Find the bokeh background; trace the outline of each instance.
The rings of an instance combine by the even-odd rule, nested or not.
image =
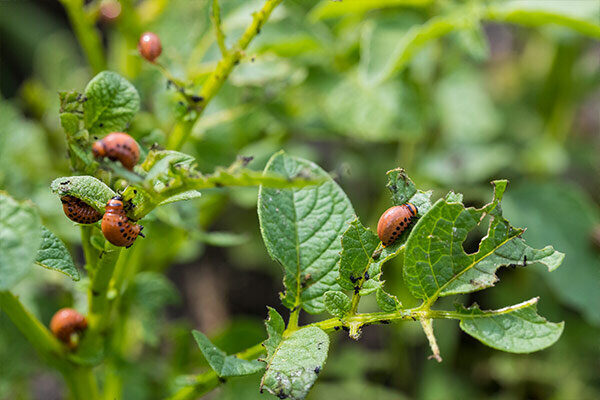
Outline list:
[[[539,312],[551,321],[566,321],[563,337],[551,348],[528,356],[497,352],[461,333],[455,321],[436,321],[435,326],[444,362],[428,361],[428,344],[417,322],[367,327],[359,343],[334,333],[329,359],[309,399],[600,399],[600,41],[561,26],[530,27],[487,21],[481,25],[460,23],[476,1],[375,1],[368,7],[354,7],[356,2],[284,0],[198,123],[183,150],[195,156],[202,172],[233,162],[238,154],[255,157],[249,167],[261,169],[271,154],[280,149],[313,160],[332,173],[348,194],[361,220],[373,229],[381,212],[391,205],[385,186],[385,171],[401,165],[421,189],[433,189],[435,198],[450,190],[464,193],[466,204],[479,206],[491,199],[490,179],[507,178],[511,181],[502,209],[513,225],[527,227],[526,238],[533,247],[550,244],[567,255],[561,268],[551,273],[535,267],[500,270],[498,286],[479,293],[441,300],[439,307],[477,302],[484,308],[498,308],[540,295]],[[263,340],[267,304],[284,313],[277,295],[282,288],[280,267],[268,257],[260,236],[256,211],[256,188],[206,191],[201,199],[162,208],[145,223],[148,238],[129,250],[127,262],[138,270],[119,312],[128,317],[114,327],[113,344],[115,355],[102,367],[121,377],[120,397],[129,400],[162,398],[192,375],[208,368],[189,331],[198,328],[231,353]],[[58,119],[58,90],[83,89],[93,74],[60,1],[2,0],[0,6],[0,188],[20,199],[33,199],[47,225],[65,241],[81,265],[78,229],[63,216],[61,204],[48,188],[52,179],[70,174],[64,138]],[[136,54],[136,41],[142,31],[152,30],[161,36],[164,51],[160,61],[178,78],[190,80],[196,90],[218,59],[207,0],[122,0],[117,18],[99,7],[113,1],[88,2],[102,39],[108,68],[128,78],[142,94],[142,108],[128,131],[144,146],[162,143],[181,112],[178,98],[159,71]],[[59,375],[46,368],[7,317],[0,313],[0,399],[60,399],[69,397]],[[56,308],[73,305],[85,310],[85,280],[77,285],[55,273],[37,270],[15,290],[28,307],[47,324]],[[437,16],[459,15],[451,32],[410,55],[402,68],[393,68],[392,55],[410,30]],[[228,43],[233,44],[262,3],[258,1],[222,0],[222,15]],[[600,0],[536,0],[525,3],[600,25]],[[270,395],[257,393],[259,376],[234,379],[206,397],[212,399],[266,399]],[[402,283],[401,260],[396,259],[385,267],[386,287],[407,306],[417,305]],[[485,232],[473,232],[463,247],[473,250]],[[376,310],[374,299],[366,298],[360,310]],[[305,322],[319,317],[303,315]]]

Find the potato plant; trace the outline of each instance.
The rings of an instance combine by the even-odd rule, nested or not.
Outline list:
[[[444,36],[456,34],[460,49],[479,61],[491,53],[483,29],[484,23],[517,24],[529,27],[561,26],[571,34],[600,38],[599,24],[561,8],[526,1],[450,3],[438,6],[429,1],[321,1],[304,14],[315,24],[313,33],[303,27],[288,45],[265,44],[271,53],[262,54],[252,46],[273,17],[276,21],[304,10],[304,6],[279,0],[263,0],[241,26],[235,14],[227,21],[219,0],[202,2],[203,17],[211,23],[194,44],[191,60],[172,58],[174,40],[137,48],[137,39],[160,13],[168,13],[169,1],[130,2],[61,0],[93,76],[84,86],[58,87],[58,107],[53,111],[67,155],[69,174],[53,175],[41,188],[55,209],[61,209],[60,198],[74,198],[106,217],[107,202],[117,197],[124,205],[125,220],[146,227],[129,248],[108,242],[101,222],[66,225],[77,246],[64,244],[55,219],[46,218],[40,206],[14,190],[10,168],[3,168],[0,198],[0,308],[48,366],[61,374],[73,400],[127,398],[125,368],[141,351],[135,340],[156,347],[164,345],[157,316],[165,306],[177,302],[177,290],[166,276],[166,268],[197,244],[235,248],[245,240],[240,234],[209,231],[213,221],[227,217],[225,192],[256,207],[256,237],[261,236],[264,248],[283,281],[279,304],[265,304],[263,340],[230,352],[209,334],[188,326],[168,332],[185,336],[174,343],[195,341],[203,360],[194,359],[188,370],[165,366],[168,351],[156,355],[156,391],[145,396],[178,400],[199,398],[219,387],[233,387],[247,375],[254,381],[252,395],[245,388],[240,392],[250,400],[257,393],[282,399],[307,399],[322,373],[327,373],[331,342],[344,335],[358,342],[372,324],[391,329],[405,323],[420,328],[431,350],[419,356],[443,363],[444,345],[438,345],[435,327],[443,320],[454,320],[463,333],[496,350],[527,355],[550,347],[561,338],[565,322],[551,322],[537,312],[538,292],[518,292],[494,309],[484,309],[467,297],[504,284],[498,275],[504,270],[543,270],[552,275],[566,257],[551,239],[529,245],[524,228],[511,225],[501,203],[510,189],[508,179],[495,179],[468,202],[459,191],[472,192],[474,184],[501,172],[506,152],[491,140],[496,134],[483,99],[475,107],[489,119],[464,122],[466,111],[455,104],[453,83],[469,81],[460,89],[478,99],[479,87],[460,71],[441,87],[437,100],[448,105],[442,114],[445,133],[468,153],[493,160],[465,167],[454,157],[461,151],[455,147],[436,160],[436,153],[424,154],[424,167],[418,167],[409,150],[417,141],[410,136],[421,129],[415,102],[425,89],[418,77],[406,87],[400,80]],[[219,95],[238,95],[234,80],[252,82],[244,94],[250,98],[270,95],[261,86],[264,72],[305,103],[289,98],[284,105],[266,106],[285,109],[288,130],[319,128],[321,113],[342,140],[387,142],[397,134],[403,137],[400,162],[379,156],[377,174],[387,195],[377,211],[409,203],[418,211],[392,243],[385,245],[370,227],[371,216],[356,211],[352,201],[355,190],[299,152],[281,150],[284,133],[252,138],[203,136],[213,124],[228,123],[248,113],[250,101],[228,108],[219,103]],[[70,334],[54,335],[17,294],[40,267],[69,277],[74,305],[85,317],[85,324],[76,313],[78,327]],[[323,110],[309,102],[315,88],[290,83],[317,68],[322,52],[309,53],[319,41],[334,41],[346,80],[322,84],[327,95]],[[93,144],[112,132],[131,132],[139,147],[140,161],[134,166],[92,152]],[[122,64],[108,60],[95,22],[109,23],[116,3],[123,36],[114,48],[123,55]],[[375,21],[381,10],[405,5],[432,10],[427,13]],[[304,70],[269,62],[273,53],[279,58],[307,56]],[[435,192],[411,177],[413,168],[419,177],[433,172],[441,183]],[[142,65],[153,73],[139,88],[129,76]],[[361,20],[361,48],[357,50],[348,29]],[[387,284],[389,274],[401,277],[404,287],[402,295]],[[322,20],[342,18],[340,25],[328,32]],[[164,90],[150,102],[147,95],[159,83]],[[481,234],[473,249],[466,246],[474,231]],[[265,119],[279,131],[283,122]],[[538,225],[534,234],[544,239],[544,229]],[[254,63],[267,63],[262,69],[251,69]],[[250,121],[249,131],[264,120]],[[360,51],[358,65],[350,64]],[[455,176],[467,177],[454,183]]]

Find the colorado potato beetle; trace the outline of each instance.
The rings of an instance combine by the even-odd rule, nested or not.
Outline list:
[[[138,44],[138,50],[141,55],[148,61],[153,62],[159,57],[162,51],[162,46],[159,37],[155,33],[151,32],[146,32],[141,35]]]
[[[97,222],[102,218],[102,214],[86,203],[82,200],[76,197],[67,195],[61,197],[61,201],[63,206],[63,211],[68,218],[73,221],[80,224],[91,224]]]
[[[50,324],[51,331],[58,339],[73,349],[77,344],[77,340],[73,336],[73,335],[82,333],[87,327],[87,322],[86,318],[74,309],[70,308],[63,308],[56,312],[52,318]]]
[[[109,200],[106,206],[106,211],[102,219],[101,227],[104,237],[111,243],[116,246],[125,247],[130,247],[134,242],[138,235],[145,237],[141,232],[144,227],[129,219],[126,214],[123,201],[119,195]]]
[[[98,158],[106,157],[114,161],[120,161],[125,168],[132,170],[138,161],[140,156],[140,152],[138,144],[130,135],[120,132],[114,132],[95,142],[92,147],[92,151],[95,158],[100,159]]]
[[[392,244],[408,226],[412,218],[416,216],[418,212],[417,208],[412,203],[407,203],[402,205],[391,207],[383,213],[379,220],[377,228],[377,233],[384,247]]]

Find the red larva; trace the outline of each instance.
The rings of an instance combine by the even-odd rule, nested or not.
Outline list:
[[[138,235],[145,237],[141,232],[143,227],[128,218],[124,209],[124,205],[122,200],[118,195],[110,200],[109,201],[106,206],[106,211],[102,219],[101,227],[103,234],[107,240],[115,246],[126,247],[130,247],[134,242]]]
[[[151,32],[146,32],[141,35],[138,44],[138,50],[141,55],[148,61],[153,62],[159,57],[162,51],[162,46],[159,37],[155,33]]]
[[[98,211],[77,197],[68,195],[60,197],[63,205],[63,211],[68,218],[73,221],[80,224],[91,224],[100,220],[103,216]]]
[[[77,345],[72,340],[72,334],[81,334],[87,327],[87,321],[85,317],[72,308],[63,308],[56,312],[52,318],[50,324],[50,328],[52,332],[58,339],[72,348]]]
[[[403,205],[391,207],[383,213],[379,220],[377,228],[377,233],[384,247],[392,244],[407,227],[413,217],[417,215],[418,211],[414,205],[410,203],[407,203]]]
[[[114,161],[120,161],[125,168],[132,170],[139,160],[140,152],[137,142],[128,134],[120,132],[114,132],[109,134],[102,139],[95,142],[92,147],[92,151],[95,158],[100,159],[98,158],[106,157]]]

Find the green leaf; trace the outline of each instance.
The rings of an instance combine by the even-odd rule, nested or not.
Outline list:
[[[495,275],[495,271],[502,266],[518,263],[525,265],[533,261],[545,263],[551,270],[558,267],[564,256],[550,247],[539,250],[531,249],[520,237],[524,230],[514,228],[503,218],[499,205],[508,181],[494,181],[494,200],[480,209],[466,208],[459,202],[460,197],[452,193],[445,199],[440,199],[416,224],[406,244],[403,275],[408,288],[415,297],[431,302],[439,296],[477,291],[492,286],[498,279]],[[479,251],[473,254],[466,254],[461,246],[469,231],[479,224],[486,213],[491,216],[488,233],[479,246]]]
[[[68,137],[76,134],[79,130],[79,126],[80,118],[74,114],[70,113],[60,113],[60,123]]]
[[[351,72],[346,75],[345,79],[340,80],[328,93],[323,108],[326,114],[328,122],[338,133],[367,141],[386,141],[403,137],[414,137],[421,132],[420,121],[417,117],[419,112],[416,101],[409,88],[398,81],[389,82],[384,85],[377,85],[363,82],[357,72]],[[405,110],[405,113],[397,113],[399,109]]]
[[[401,302],[397,298],[397,297],[386,292],[380,288],[376,292],[376,300],[378,305],[382,311],[387,312],[394,312],[400,310],[402,306]]]
[[[83,107],[84,111],[84,122],[85,128],[89,130],[90,134],[101,134],[116,131],[121,131],[125,130],[127,126],[139,109],[140,101],[139,94],[133,85],[117,73],[109,71],[103,71],[94,77],[88,84],[85,90],[85,96],[88,98]]]
[[[171,169],[181,167],[189,168],[195,161],[194,157],[180,152],[168,150],[151,150],[141,166],[143,170],[148,172],[144,180],[150,184],[162,175],[168,175]]]
[[[267,352],[268,357],[272,357],[281,342],[283,338],[283,333],[285,329],[285,323],[283,319],[279,313],[273,308],[267,306],[268,310],[268,317],[265,321],[265,326],[267,331],[268,337],[263,343],[263,345]]]
[[[487,142],[496,136],[500,131],[502,122],[485,85],[485,78],[479,75],[477,71],[466,68],[451,73],[444,77],[436,86],[436,101],[440,116],[440,125],[447,140],[451,142],[457,141],[460,143]]]
[[[126,295],[131,296],[131,300],[137,305],[152,313],[155,313],[162,308],[170,304],[175,304],[180,300],[178,291],[171,281],[162,274],[155,272],[145,271],[137,274],[133,282],[128,289],[129,293]]]
[[[100,212],[104,212],[106,203],[113,197],[117,195],[114,191],[101,181],[91,176],[71,176],[69,177],[63,177],[55,179],[51,184],[51,188],[53,192],[60,196],[69,195],[79,198]]]
[[[201,192],[200,192],[196,190],[191,190],[189,191],[183,192],[173,196],[169,197],[166,199],[160,202],[159,205],[164,205],[176,202],[181,201],[189,200],[201,197]]]
[[[50,231],[46,227],[42,226],[41,245],[37,252],[35,262],[42,267],[60,272],[68,276],[75,281],[79,281],[80,277],[79,272],[74,263],[70,253],[68,251],[63,242]]]
[[[266,388],[269,392],[282,398],[288,398],[294,400],[301,400],[305,398],[318,376],[326,360],[329,346],[329,337],[324,331],[317,327],[306,327],[296,331],[290,336],[282,341],[267,361],[267,370],[261,381],[261,389]]]
[[[422,49],[430,42],[447,34],[462,29],[467,29],[478,23],[479,19],[478,11],[474,8],[469,6],[465,6],[459,8],[449,15],[440,15],[429,19],[426,23],[412,27],[403,35],[399,37],[395,47],[388,52],[388,60],[385,67],[381,69],[377,76],[377,83],[380,83],[392,77],[401,71],[413,58]]]
[[[459,44],[469,53],[474,60],[482,62],[488,59],[490,55],[490,50],[488,40],[485,32],[480,22],[470,28],[469,28],[456,32]]]
[[[9,196],[6,192],[0,191],[0,290],[9,290],[23,278],[29,272],[40,244],[41,236],[40,231],[41,221],[38,212],[32,203],[27,201],[19,202]]]
[[[537,297],[519,304],[494,311],[483,311],[476,305],[467,309],[461,306],[456,307],[461,320],[460,325],[462,330],[487,345],[496,349],[516,353],[529,353],[549,347],[557,341],[561,335],[564,327],[564,323],[551,323],[537,314]]]
[[[344,233],[342,237],[342,251],[340,261],[338,284],[344,289],[352,290],[356,287],[360,287],[363,280],[369,280],[369,275],[365,276],[373,259],[373,254],[378,247],[380,243],[378,236],[368,229],[363,226],[358,219],[355,219]]]
[[[368,85],[376,85],[382,81],[383,75],[390,66],[390,50],[395,48],[401,39],[411,27],[417,26],[423,22],[423,19],[414,13],[407,12],[400,14],[395,13],[367,20],[362,26],[360,34],[360,53],[359,72],[361,77]]]
[[[144,271],[136,275],[133,282],[129,285],[124,295],[124,300],[132,310],[129,321],[132,325],[140,327],[140,334],[142,341],[154,346],[159,345],[163,329],[164,320],[162,311],[165,306],[172,304],[177,304],[180,300],[179,293],[174,285],[164,274],[148,271]],[[122,290],[120,287],[115,289]]]
[[[351,308],[351,302],[347,295],[340,291],[329,291],[324,293],[324,301],[325,307],[328,313],[336,317],[341,318],[346,315]]]
[[[594,1],[578,0],[566,2],[552,1],[513,0],[494,4],[487,7],[485,18],[494,21],[514,23],[534,27],[548,25],[557,25],[566,27],[582,34],[595,38],[600,38],[600,25],[598,22],[600,15],[600,4]]]
[[[249,375],[264,369],[264,365],[255,360],[251,361],[241,359],[233,355],[228,355],[223,351],[215,346],[204,334],[196,330],[195,329],[192,333],[199,347],[212,369],[216,372],[219,377],[225,377]]]
[[[363,0],[345,0],[340,2],[328,1],[322,1],[313,8],[309,14],[309,19],[314,22],[323,19],[328,19],[342,16],[350,14],[362,14],[368,11],[378,9],[405,6],[425,6],[432,3],[432,0],[371,0],[367,1]]]
[[[265,174],[278,174],[290,178],[303,173],[308,173],[324,180],[322,184],[298,189],[277,189],[261,186],[259,193],[258,209],[261,231],[266,247],[271,257],[281,264],[284,270],[284,283],[286,290],[282,296],[283,304],[290,309],[300,306],[309,313],[324,312],[323,295],[326,291],[339,289],[336,281],[337,273],[336,266],[341,248],[341,236],[354,216],[352,205],[343,191],[320,167],[310,161],[286,155],[283,151],[272,156],[265,169]]]

